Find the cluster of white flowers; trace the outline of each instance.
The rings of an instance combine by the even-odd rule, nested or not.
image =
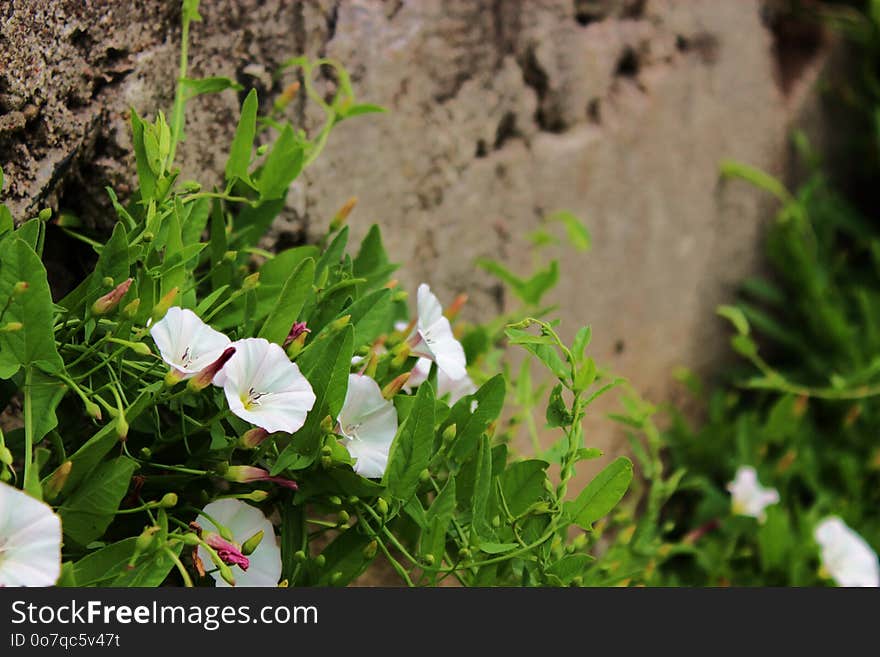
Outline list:
[[[814,531],[814,539],[820,548],[821,570],[822,575],[832,579],[841,587],[880,587],[880,563],[876,554],[862,537],[850,528],[838,517],[830,516],[818,523]],[[779,502],[781,497],[776,489],[762,487],[752,466],[741,466],[737,471],[733,480],[726,486],[732,497],[732,513],[752,517],[763,523],[766,519],[766,507]]]
[[[191,310],[172,306],[163,318],[152,325],[149,332],[169,370],[167,380],[172,383],[187,380],[197,389],[212,384],[222,388],[231,412],[267,433],[280,432],[294,433],[301,428],[317,400],[310,383],[280,346],[259,337],[234,341],[207,325]],[[60,519],[49,506],[6,484],[0,484],[0,586],[46,586],[54,584],[60,574],[62,534]],[[272,524],[259,509],[237,499],[222,499],[207,504],[197,519],[203,542],[226,564],[234,567],[236,586],[276,586],[281,573],[280,550]],[[337,419],[337,431],[354,461],[354,470],[366,478],[381,478],[386,468],[390,449],[399,425],[394,403],[385,399],[377,382],[363,374],[350,374],[344,403]],[[436,296],[423,284],[418,289],[418,316],[406,341],[411,353],[420,357],[409,379],[412,387],[427,379],[432,361],[437,363],[439,395],[450,394],[452,402],[476,390],[467,374],[465,355]],[[202,562],[209,563],[212,556],[208,548],[200,547],[197,554]],[[220,587],[229,585],[217,569],[210,573]],[[261,469],[236,466],[240,469],[266,474]]]

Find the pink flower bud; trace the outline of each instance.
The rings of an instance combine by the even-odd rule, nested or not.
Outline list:
[[[256,427],[242,434],[239,440],[239,447],[246,449],[256,449],[270,435],[268,431],[260,427]]]
[[[270,476],[266,470],[257,467],[240,465],[242,466],[229,466],[223,475],[228,481],[239,483],[251,483],[264,481],[271,482],[276,484],[296,491],[299,487],[295,481],[280,477]]]
[[[283,348],[287,348],[291,343],[302,335],[311,332],[307,327],[306,322],[294,322],[282,346]]]
[[[202,537],[206,544],[215,550],[222,561],[226,564],[239,566],[245,572],[249,566],[249,559],[241,552],[240,548],[231,542],[224,539],[218,534],[211,532],[203,532]]]
[[[127,292],[131,285],[133,280],[132,278],[128,278],[127,280],[119,284],[112,290],[95,301],[92,307],[93,314],[98,315],[105,314],[117,306]]]
[[[212,363],[203,369],[188,381],[188,387],[195,391],[199,391],[210,385],[217,374],[234,354],[236,349],[231,346],[226,348],[218,358]]]

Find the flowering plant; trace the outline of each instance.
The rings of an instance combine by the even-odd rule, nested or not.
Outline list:
[[[189,79],[186,70],[186,36],[199,17],[195,0],[183,2],[183,54],[177,94],[169,120],[160,111],[151,122],[131,110],[131,124],[138,188],[126,203],[109,193],[118,218],[109,238],[76,232],[67,215],[55,221],[66,233],[90,245],[94,270],[67,295],[53,301],[42,260],[50,211],[16,226],[5,206],[0,211],[0,376],[4,403],[20,399],[22,413],[0,439],[0,584],[58,584],[75,586],[238,585],[345,585],[357,578],[380,554],[407,585],[435,585],[452,576],[463,584],[568,585],[582,583],[593,565],[581,530],[587,531],[619,502],[632,479],[632,463],[618,458],[578,495],[567,495],[576,464],[600,455],[584,446],[581,422],[589,402],[613,384],[584,353],[591,333],[583,328],[571,346],[562,342],[551,323],[534,318],[507,325],[500,335],[455,323],[458,303],[446,309],[426,284],[418,288],[414,313],[396,280],[378,228],[373,225],[353,256],[348,251],[350,202],[331,221],[320,246],[304,245],[270,254],[257,245],[283,207],[289,187],[322,151],[335,124],[382,108],[357,102],[345,69],[330,60],[293,59],[286,65],[301,70],[304,92],[326,112],[326,123],[312,139],[285,120],[284,110],[296,88],[287,88],[264,115],[255,90],[245,96],[220,189],[181,180],[174,156],[183,135],[186,102],[200,94],[240,88],[227,78]],[[514,458],[506,445],[514,426],[502,419],[508,381],[495,367],[498,341],[504,336],[542,363],[556,380],[546,411],[547,424],[564,432],[550,456]],[[329,101],[313,88],[313,77],[322,67],[334,69],[337,91]],[[555,485],[547,474],[551,460],[561,467]]]

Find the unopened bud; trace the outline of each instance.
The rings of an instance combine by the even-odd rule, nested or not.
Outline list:
[[[420,472],[419,477],[420,480],[423,484],[431,479],[431,474],[429,470],[425,469]]]
[[[146,243],[152,242],[155,238],[154,232],[150,231],[144,231],[142,234],[142,241]]]
[[[338,518],[338,524],[342,525],[343,524],[347,524],[350,519],[350,514],[343,509],[339,511],[337,516]]]
[[[111,276],[107,276],[102,279],[102,285],[105,287],[109,287],[114,286],[114,280]]]
[[[329,327],[332,332],[340,331],[349,325],[351,319],[351,315],[345,315],[330,323]]]
[[[331,495],[328,499],[328,503],[335,506],[339,506],[343,503],[340,497],[335,495]]]
[[[378,542],[374,539],[364,547],[362,552],[364,557],[367,559],[371,559],[375,557],[378,549]]]
[[[105,314],[117,306],[122,298],[127,292],[133,282],[133,278],[128,278],[106,294],[98,298],[93,304],[91,310],[94,315],[101,315]]]
[[[298,81],[294,81],[286,87],[275,101],[273,107],[276,112],[280,112],[283,111],[296,95],[300,87],[300,83]]]
[[[406,372],[399,375],[384,387],[382,391],[382,396],[387,400],[392,399],[404,386],[410,377],[411,372]]]
[[[124,306],[122,310],[122,314],[124,318],[129,319],[133,319],[136,315],[140,305],[140,298],[136,298]]]
[[[20,331],[23,327],[23,323],[15,321],[11,321],[0,327],[0,332],[7,333],[12,333]]]
[[[168,310],[173,304],[179,292],[179,288],[175,286],[166,293],[153,308],[151,312],[151,318],[153,323],[160,321],[164,317]]]
[[[29,283],[25,281],[18,281],[13,287],[13,295],[17,297],[25,293],[29,288]]]
[[[152,354],[150,347],[146,343],[140,342],[131,342],[126,345],[133,351],[139,355],[148,356]]]
[[[289,359],[295,359],[302,351],[308,336],[307,332],[299,335],[287,345],[285,351]]]
[[[269,432],[260,427],[255,427],[244,433],[239,439],[238,446],[244,449],[254,449],[260,446],[265,440],[269,436]]]
[[[291,327],[287,336],[282,344],[284,348],[288,347],[291,343],[304,334],[310,333],[310,329],[307,328],[307,324],[304,322],[294,322]]]
[[[330,584],[332,585],[336,585],[342,579],[343,575],[344,574],[340,571],[336,571],[331,575],[330,580]]]
[[[224,581],[225,581],[231,586],[235,586],[235,579],[229,566],[222,562],[218,565],[218,569]]]
[[[246,499],[255,502],[262,502],[266,500],[269,496],[268,491],[258,489],[250,492],[250,493],[238,496],[240,500],[241,499]]]
[[[317,555],[314,560],[316,566],[320,568],[324,566],[326,563],[326,557],[322,554]]]
[[[215,376],[235,353],[236,348],[231,346],[226,348],[218,358],[212,363],[204,368],[188,380],[187,386],[190,390],[198,392],[202,390],[211,384]]]
[[[129,425],[125,417],[124,412],[119,412],[116,417],[115,422],[115,426],[117,435],[120,440],[124,441],[127,437],[129,429]]]
[[[171,508],[175,507],[178,503],[178,495],[173,492],[166,493],[161,499],[159,506],[163,508]]]
[[[363,375],[371,378],[375,378],[378,367],[379,358],[377,353],[373,352],[370,352],[368,361],[366,366],[363,371]]]
[[[399,302],[406,301],[409,295],[405,290],[401,290],[394,293],[391,298],[391,302]]]
[[[51,208],[43,208],[38,214],[38,218],[42,221],[48,221],[52,216],[52,212]]]
[[[237,258],[238,252],[235,250],[229,250],[224,253],[222,260],[226,262],[234,262]]]
[[[180,535],[181,540],[185,545],[190,546],[196,546],[200,545],[200,540],[197,534],[191,532],[187,532]]]
[[[499,528],[501,525],[501,520],[499,515],[496,515],[492,517],[491,523],[493,528]]]
[[[83,224],[79,217],[71,213],[63,212],[57,216],[54,223],[59,227],[74,228],[80,227]]]
[[[247,556],[253,553],[259,545],[263,538],[264,534],[264,530],[260,530],[244,542],[241,549],[242,554]]]
[[[335,425],[336,423],[329,414],[322,419],[320,426],[322,433],[326,435],[334,432]],[[328,456],[332,454],[332,449],[326,445],[321,448],[321,454]]]
[[[391,363],[392,367],[397,368],[401,367],[406,361],[409,358],[411,349],[408,344],[404,342],[399,345],[395,350],[395,355]]]
[[[152,452],[150,448],[146,447],[142,447],[140,451],[141,456],[146,460],[150,459],[152,455]]]
[[[450,321],[453,321],[458,315],[468,299],[468,295],[463,293],[456,296],[456,297],[450,306],[445,309],[444,314]]]
[[[458,553],[458,556],[462,559],[469,559],[471,555],[471,551],[467,548],[461,548]]]
[[[298,563],[302,563],[306,561],[306,553],[302,550],[298,550],[293,554],[294,561]]]
[[[435,562],[435,558],[433,554],[428,554],[424,556],[424,563],[428,566],[433,566]]]
[[[102,415],[100,407],[95,403],[89,400],[85,400],[84,402],[86,413],[91,417],[96,420],[102,420]]]
[[[149,527],[146,527],[136,540],[135,551],[140,554],[146,551],[151,545],[153,543],[155,534],[160,531],[160,527],[156,526]]]
[[[73,461],[67,460],[56,468],[47,481],[45,488],[46,497],[51,500],[58,496],[64,488],[72,469]],[[11,460],[7,464],[11,464]]]
[[[333,463],[332,458],[328,456],[322,456],[320,460],[321,465],[324,469],[328,469],[332,467]]]
[[[255,289],[259,285],[260,273],[258,272],[254,272],[244,278],[241,289],[247,291]]]
[[[357,203],[357,197],[350,197],[336,214],[332,220],[329,229],[331,233],[335,232],[344,226],[350,213]]]
[[[385,499],[380,497],[376,503],[376,508],[378,513],[383,517],[387,515],[389,511],[388,503]]]
[[[455,423],[454,423],[445,428],[442,434],[442,440],[447,443],[452,442],[456,438],[457,432],[457,426]]]
[[[7,466],[11,465],[13,461],[13,457],[11,451],[4,445],[0,445],[0,464],[7,465]]]

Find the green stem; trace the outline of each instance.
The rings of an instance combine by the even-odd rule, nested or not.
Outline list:
[[[184,80],[187,76],[189,31],[190,17],[185,9],[183,13],[178,77],[172,116],[172,134],[171,143],[167,166],[170,168],[173,164],[176,153],[177,145],[181,137],[185,113],[185,95]]]
[[[177,555],[169,548],[166,546],[163,548],[175,565],[183,580],[185,587],[192,588],[193,584],[192,579]]]

